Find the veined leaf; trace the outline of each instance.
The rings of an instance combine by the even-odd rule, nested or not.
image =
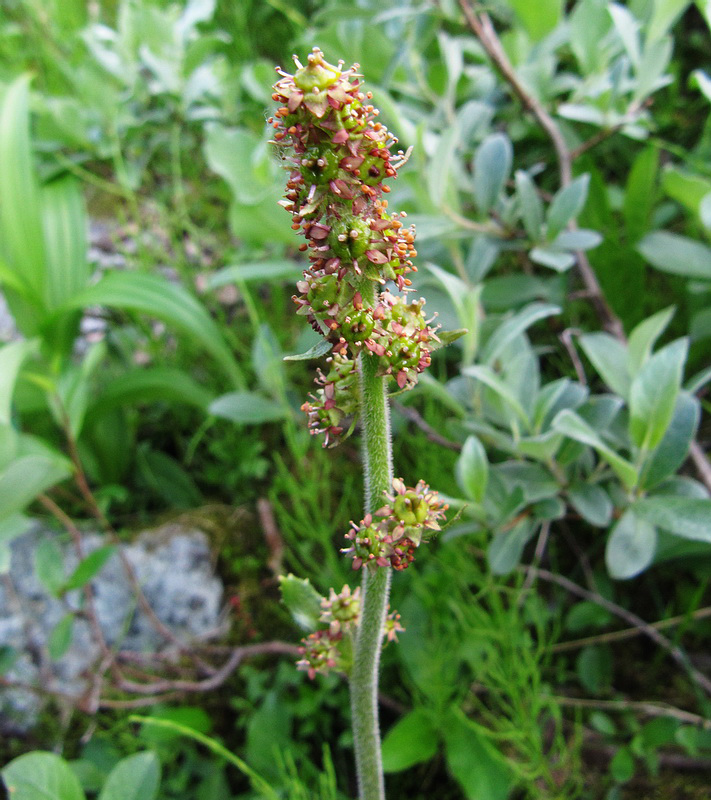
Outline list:
[[[561,312],[560,307],[551,304],[539,303],[534,302],[525,307],[511,318],[501,323],[482,348],[480,354],[480,361],[486,365],[492,366],[504,350],[516,337],[520,335],[536,322],[543,319]]]
[[[667,327],[675,311],[675,306],[670,306],[639,323],[630,333],[628,345],[628,371],[633,378],[646,361],[649,357],[655,342]]]
[[[13,800],[85,800],[85,795],[77,778],[67,762],[54,753],[37,751],[25,754],[11,761],[2,771],[2,778]]]
[[[38,339],[26,341],[17,341],[4,345],[0,350],[0,425],[9,425],[11,417],[11,403],[18,375],[23,362],[28,357],[38,350]]]
[[[316,630],[322,610],[321,605],[322,597],[314,588],[308,579],[300,579],[290,573],[286,576],[280,576],[279,581],[282,600],[296,623],[302,629],[310,632]]]
[[[607,543],[605,555],[606,564],[609,574],[615,579],[630,579],[643,571],[653,562],[657,541],[657,532],[654,526],[637,516],[632,509],[628,509],[614,526]]]
[[[611,335],[603,332],[598,332],[583,335],[579,339],[580,345],[600,376],[608,387],[623,398],[627,399],[630,388],[630,380],[627,368],[628,359],[626,347]]]
[[[629,433],[632,440],[636,446],[648,450],[654,449],[661,441],[671,421],[680,387],[688,349],[688,339],[679,339],[656,352],[639,371],[631,386],[629,403],[630,413]]]
[[[82,308],[93,305],[113,307],[144,313],[167,322],[192,338],[216,359],[233,384],[239,387],[244,386],[244,379],[241,371],[223,337],[220,329],[201,303],[181,286],[171,283],[159,275],[134,272],[109,272],[97,283],[72,298],[65,304],[64,308]]]
[[[489,367],[482,365],[474,365],[463,369],[462,374],[469,376],[483,383],[498,395],[520,420],[528,430],[529,422],[528,416],[522,405],[512,391],[496,373]]]
[[[46,278],[46,258],[42,225],[41,203],[32,156],[29,115],[29,76],[22,76],[14,81],[6,90],[0,106],[0,243],[5,259],[16,271],[24,284],[30,288],[36,303],[40,303],[45,292]]]
[[[552,427],[570,438],[593,447],[598,453],[610,466],[627,488],[631,488],[636,485],[638,477],[637,471],[633,464],[617,454],[607,445],[603,441],[594,429],[577,414],[569,409],[563,409],[552,422]]]
[[[636,515],[650,523],[683,538],[711,543],[711,499],[704,499],[687,497],[660,496],[644,498],[638,501],[631,507]]]

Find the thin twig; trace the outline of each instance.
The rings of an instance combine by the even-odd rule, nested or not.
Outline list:
[[[445,448],[459,452],[461,451],[462,445],[443,436],[435,429],[426,422],[416,409],[394,402],[393,405],[394,409],[412,422],[424,432],[429,440],[434,442]]]
[[[269,550],[269,556],[267,565],[275,577],[281,575],[284,549],[284,541],[276,522],[270,501],[266,498],[259,498],[257,502],[257,510],[260,522],[266,543]]]
[[[544,520],[541,526],[532,562],[531,567],[536,568],[540,565],[548,542],[551,524],[550,520]],[[518,597],[517,605],[520,609],[528,593],[535,580],[535,574],[532,568],[526,576]]]
[[[593,644],[607,643],[624,640],[638,636],[641,632],[637,626],[616,631],[607,632],[578,639],[564,642],[560,642],[552,646],[551,650],[555,652],[561,652],[573,650]],[[698,620],[711,617],[711,607],[704,607],[690,614],[679,615],[648,624],[657,630],[662,630],[682,624],[689,620]]]
[[[707,730],[711,729],[711,720],[701,716],[667,704],[633,701],[624,699],[614,700],[599,700],[583,698],[576,698],[561,696],[553,696],[554,701],[564,706],[612,711],[633,711],[654,717],[666,717],[676,719],[684,723],[696,726]]]
[[[580,335],[581,330],[572,328],[567,328],[558,336],[568,353],[575,370],[577,378],[581,385],[587,386],[587,380],[582,362],[577,352],[573,339],[573,335]]]
[[[630,625],[636,628],[669,654],[707,694],[711,695],[711,680],[693,666],[688,657],[680,648],[660,633],[656,628],[626,609],[608,600],[598,593],[587,590],[565,577],[540,568],[522,566],[518,568],[523,571],[533,571],[537,577],[560,586],[570,593],[604,608],[612,614],[624,620]]]

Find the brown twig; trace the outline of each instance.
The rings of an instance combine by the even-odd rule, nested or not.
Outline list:
[[[561,652],[573,650],[593,644],[606,643],[624,640],[638,636],[641,632],[637,626],[616,631],[607,632],[574,640],[557,643],[550,648],[555,652]],[[648,624],[657,630],[661,630],[677,626],[689,620],[698,620],[711,617],[711,607],[705,607],[687,615],[679,615]]]
[[[416,409],[401,404],[396,402],[392,405],[399,413],[412,422],[425,433],[428,439],[448,449],[460,452],[462,448],[461,444],[450,440],[443,436],[435,429],[426,422]]]
[[[635,614],[605,598],[600,594],[587,590],[565,577],[540,568],[522,566],[518,568],[524,572],[533,571],[535,576],[560,586],[570,593],[581,598],[592,602],[608,611],[637,629],[670,655],[707,694],[711,695],[711,680],[704,675],[691,664],[687,655],[676,645],[664,636],[654,627]]]
[[[573,335],[578,335],[582,332],[578,329],[571,328],[567,328],[558,336],[568,353],[575,370],[578,380],[582,386],[587,386],[587,380],[582,362],[577,352],[573,339]]]
[[[264,537],[270,554],[267,563],[267,565],[275,577],[281,575],[284,549],[284,541],[276,522],[270,501],[266,498],[259,498],[257,501],[257,510]]]
[[[601,700],[560,696],[554,696],[553,699],[559,704],[564,706],[622,712],[631,711],[654,717],[666,717],[676,719],[681,722],[707,730],[711,729],[711,720],[701,716],[667,704],[633,701],[624,699],[612,700]]]

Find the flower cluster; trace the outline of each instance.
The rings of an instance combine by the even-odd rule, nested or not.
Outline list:
[[[444,518],[448,506],[440,500],[438,493],[430,490],[428,485],[420,480],[415,488],[408,488],[401,479],[393,479],[393,494],[386,496],[388,503],[373,514],[367,514],[359,524],[352,522],[352,529],[345,535],[351,544],[342,551],[353,558],[353,569],[366,567],[373,568],[391,566],[397,570],[404,570],[413,562],[415,549],[433,533],[440,530],[439,521]]]
[[[348,419],[355,420],[358,408],[358,395],[357,374],[354,361],[336,353],[326,360],[329,368],[326,373],[319,369],[316,380],[319,389],[310,395],[310,400],[302,405],[302,410],[307,413],[309,430],[316,434],[325,434],[324,447],[337,443],[344,432]]]
[[[403,292],[412,284],[407,275],[415,270],[414,229],[403,225],[405,214],[389,213],[386,195],[390,190],[384,179],[397,177],[397,170],[407,158],[400,150],[394,157],[391,151],[397,141],[377,119],[379,112],[371,105],[372,94],[363,92],[356,65],[347,70],[324,61],[322,52],[315,47],[304,67],[298,62],[294,76],[280,70],[273,97],[280,105],[270,120],[275,129],[274,138],[289,169],[286,197],[282,204],[292,215],[292,227],[307,239],[300,249],[309,252],[309,265],[293,299],[314,329],[331,342],[341,373],[350,374],[345,364],[365,352],[378,359],[378,374],[394,376],[400,389],[413,387],[419,374],[430,364],[431,341],[438,339],[423,311],[424,300],[409,302],[382,288],[390,280]],[[329,397],[320,389],[315,402],[305,404],[312,433],[326,433],[326,445],[334,443],[343,431],[342,418],[350,414],[351,388],[347,381],[328,380],[335,392]],[[364,289],[373,282],[379,290]],[[375,298],[366,303],[364,296]]]
[[[329,598],[321,600],[322,613],[319,620],[327,626],[312,633],[303,639],[299,649],[300,659],[297,663],[297,668],[307,672],[312,680],[316,674],[325,674],[332,670],[348,674],[352,660],[352,640],[360,622],[361,604],[360,587],[352,591],[347,584],[338,594],[331,587]],[[400,615],[394,611],[389,613],[385,620],[383,637],[388,642],[397,640],[397,634],[405,631],[400,622]]]

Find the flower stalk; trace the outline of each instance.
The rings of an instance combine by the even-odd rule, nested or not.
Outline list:
[[[402,571],[413,562],[415,550],[437,530],[446,507],[422,480],[412,489],[393,476],[388,387],[393,382],[399,392],[414,387],[419,373],[428,367],[438,334],[423,313],[424,300],[408,300],[416,253],[414,228],[405,228],[404,215],[388,211],[386,179],[393,179],[408,156],[400,151],[393,156],[390,149],[398,142],[380,122],[369,93],[363,93],[357,65],[347,69],[329,64],[315,47],[304,67],[297,61],[295,75],[281,71],[272,99],[280,104],[270,122],[275,127],[274,141],[289,171],[284,207],[292,216],[292,227],[306,238],[299,250],[308,252],[309,264],[293,298],[300,313],[326,341],[330,350],[325,369],[317,371],[317,389],[303,406],[311,433],[324,435],[324,446],[335,446],[360,424],[365,482],[365,515],[345,536],[354,570],[363,570],[361,593],[346,586],[340,593],[316,599],[292,576],[283,580],[310,603],[320,603],[319,627],[304,639],[298,666],[312,678],[333,668],[349,676],[356,761],[360,800],[385,800],[377,701],[379,664],[383,640],[394,641],[403,630],[397,613],[387,613],[392,570]]]

